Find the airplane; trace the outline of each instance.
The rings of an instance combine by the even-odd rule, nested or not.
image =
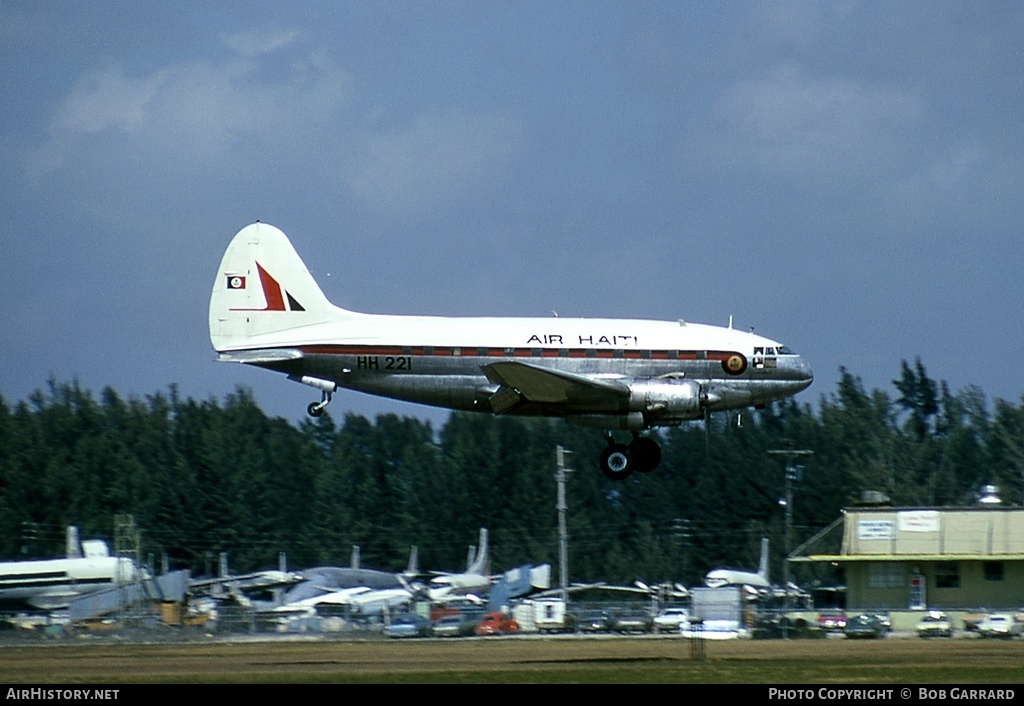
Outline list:
[[[772,589],[769,579],[768,569],[769,555],[769,541],[766,537],[761,540],[761,553],[759,567],[756,573],[744,571],[727,569],[718,569],[710,571],[705,577],[705,585],[711,588],[717,588],[725,586],[742,586],[760,590]]]
[[[350,567],[320,567],[300,572],[304,582],[285,593],[283,604],[272,609],[277,613],[343,608],[359,614],[376,613],[402,605],[418,598],[427,598],[433,602],[442,603],[467,599],[480,603],[475,594],[486,592],[492,582],[486,571],[489,560],[488,530],[481,528],[479,549],[471,555],[467,570],[461,573],[434,572],[434,576],[425,584],[418,581],[418,547],[412,546],[408,567],[404,572],[395,574],[359,568],[359,548],[354,546]]]
[[[604,475],[613,481],[654,470],[661,462],[660,444],[642,431],[706,418],[713,412],[763,405],[797,394],[812,383],[810,366],[787,346],[751,332],[697,323],[621,319],[405,316],[356,313],[329,302],[285,234],[273,225],[257,222],[240,229],[225,250],[212,290],[209,309],[210,339],[219,361],[240,363],[274,371],[319,390],[322,398],[306,407],[310,416],[320,416],[339,388],[444,408],[494,414],[562,417],[571,423],[603,429],[607,444],[598,461]],[[615,440],[612,430],[629,430],[634,437],[628,445]]]
[[[111,557],[106,543],[101,540],[85,540],[79,546],[76,527],[68,527],[65,558],[8,562],[0,562],[0,606],[15,609],[23,608],[52,611],[68,608],[74,600],[84,595],[137,581],[149,575],[138,567],[128,558]]]
[[[313,599],[348,589],[362,588],[376,590],[408,589],[407,582],[419,575],[418,566],[418,550],[416,546],[411,547],[407,568],[401,574],[365,568],[359,566],[359,546],[353,548],[349,567],[340,567],[324,566],[300,571],[301,582],[285,592],[283,599],[284,604],[307,602],[317,603]]]
[[[195,596],[207,596],[218,600],[231,599],[240,605],[248,607],[255,604],[250,595],[280,592],[304,580],[300,574],[287,571],[283,565],[277,570],[265,570],[241,574],[231,574],[228,568],[227,555],[222,553],[220,557],[219,576],[211,578],[189,580],[189,592]]]
[[[479,548],[467,563],[467,568],[465,572],[457,573],[447,573],[439,572],[430,580],[426,588],[430,598],[436,600],[452,594],[471,594],[478,595],[487,591],[492,586],[492,580],[488,573],[489,556],[488,539],[488,529],[481,528],[479,538]]]

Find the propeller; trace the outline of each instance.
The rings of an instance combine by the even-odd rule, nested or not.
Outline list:
[[[703,417],[705,441],[705,448],[706,456],[710,456],[710,425],[711,413],[709,409],[705,408],[703,413]]]

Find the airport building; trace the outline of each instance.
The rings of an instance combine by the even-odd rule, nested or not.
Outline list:
[[[855,506],[844,510],[843,517],[815,540],[797,550],[789,560],[795,564],[810,562],[829,563],[841,569],[846,579],[846,610],[919,611],[923,610],[974,611],[1016,610],[1024,607],[1024,508],[1003,506],[992,493],[975,506],[955,508],[898,508],[882,505]]]

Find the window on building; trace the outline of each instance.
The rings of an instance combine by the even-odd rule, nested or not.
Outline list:
[[[937,588],[960,588],[960,575],[958,562],[941,562],[936,565],[935,574],[935,584]]]
[[[1003,562],[995,561],[991,561],[987,562],[984,562],[983,568],[985,581],[1002,581],[1004,578],[1004,567]]]

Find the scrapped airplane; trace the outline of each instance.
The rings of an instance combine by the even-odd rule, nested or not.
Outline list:
[[[0,562],[0,609],[29,609],[53,611],[67,608],[74,600],[82,596],[139,580],[147,575],[129,559],[110,556],[106,543],[101,540],[86,540],[79,546],[76,527],[68,529],[66,558],[8,562]]]
[[[408,565],[404,573],[395,573],[364,568],[359,565],[359,548],[354,546],[349,567],[336,567],[326,566],[309,569],[299,572],[302,582],[285,592],[284,603],[306,601],[345,590],[356,588],[379,590],[406,589],[407,583],[419,575],[418,564],[418,550],[414,545],[410,550]]]
[[[488,532],[487,528],[481,528],[480,533],[479,546],[475,553],[467,563],[467,571],[460,573],[437,573],[430,581],[427,587],[428,595],[433,599],[439,599],[452,594],[477,594],[486,593],[493,583],[489,575],[489,561]]]
[[[710,571],[705,577],[705,585],[711,588],[718,588],[726,586],[733,586],[748,587],[758,590],[772,589],[769,579],[769,541],[766,537],[761,540],[761,553],[758,571],[754,572],[726,569],[718,569]]]
[[[337,307],[326,298],[286,236],[274,226],[257,222],[242,229],[228,245],[214,283],[209,310],[210,339],[221,361],[241,363],[272,370],[321,391],[321,400],[308,405],[309,415],[319,416],[339,388],[452,409],[498,414],[561,417],[572,423],[603,429],[609,443],[599,459],[603,473],[613,480],[656,469],[662,457],[658,442],[640,432],[704,418],[712,412],[764,405],[796,394],[812,384],[812,371],[803,359],[782,343],[731,328],[672,321],[559,318],[512,318],[403,316],[356,313]],[[615,441],[611,430],[628,430],[634,434],[630,444]]]

